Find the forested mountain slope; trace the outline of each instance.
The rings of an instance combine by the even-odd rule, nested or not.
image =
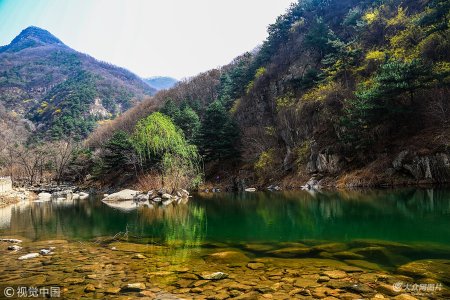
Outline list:
[[[43,137],[64,138],[69,135],[73,136],[84,137],[92,130],[96,121],[114,116],[128,109],[138,100],[145,96],[154,94],[155,89],[151,88],[137,76],[126,70],[97,60],[87,55],[78,52],[65,45],[58,39],[47,31],[36,27],[29,27],[24,30],[8,45],[0,47],[0,102],[7,110],[33,121],[38,130],[38,135]]]
[[[350,185],[385,185],[450,182],[450,105],[449,101],[450,61],[450,2],[442,0],[413,1],[309,0],[294,4],[268,28],[269,38],[255,51],[242,55],[223,68],[206,72],[156,96],[153,103],[141,103],[146,109],[132,110],[117,120],[98,130],[90,141],[94,148],[103,149],[99,141],[111,141],[118,129],[133,136],[134,124],[157,108],[169,116],[191,142],[197,146],[206,164],[206,178],[213,182],[227,180],[226,185],[281,183],[288,186],[298,186],[312,177],[311,184]]]

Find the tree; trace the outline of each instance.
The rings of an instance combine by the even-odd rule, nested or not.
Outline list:
[[[160,172],[162,184],[165,187],[170,182],[170,188],[176,188],[179,186],[181,178],[184,178],[184,184],[188,185],[197,184],[201,175],[199,169],[199,157],[197,147],[188,143],[180,129],[176,127],[169,117],[159,112],[156,112],[138,122],[131,138],[131,142],[139,155],[142,164],[146,163],[150,168],[155,169]]]
[[[221,102],[217,100],[210,104],[206,110],[201,130],[201,146],[202,153],[206,158],[208,160],[223,159],[235,156],[237,153],[235,146],[238,139],[238,129],[236,125],[233,121]]]
[[[100,172],[104,174],[122,172],[129,172],[131,169],[137,176],[137,154],[133,147],[133,145],[127,133],[123,131],[117,131],[103,146],[101,157],[101,168]]]

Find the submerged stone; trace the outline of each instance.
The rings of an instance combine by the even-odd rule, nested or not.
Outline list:
[[[430,278],[435,279],[444,283],[445,284],[450,285],[450,260],[438,259],[428,259],[426,260],[420,260],[411,262],[403,265],[398,268],[399,273],[414,277],[419,277]]]
[[[146,289],[146,287],[144,283],[130,283],[125,285],[119,290],[122,292],[139,292]]]
[[[249,261],[251,259],[242,253],[237,251],[222,251],[224,252],[219,252],[208,255],[206,258],[207,261],[218,262],[216,263],[234,264],[245,263]]]
[[[38,253],[30,253],[19,257],[18,259],[21,260],[25,260],[35,258],[40,256],[40,254]]]
[[[228,274],[221,272],[213,272],[215,273],[206,274],[204,273],[199,275],[202,279],[209,280],[218,280],[228,278],[229,276]]]
[[[310,253],[311,253],[311,248],[301,247],[286,247],[288,248],[283,248],[267,252],[270,255],[278,257],[287,258],[292,258],[296,257],[305,256]]]

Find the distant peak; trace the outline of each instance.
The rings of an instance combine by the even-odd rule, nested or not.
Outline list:
[[[45,44],[63,44],[62,42],[48,31],[39,27],[31,26],[21,31],[21,32],[16,38],[15,37],[11,43],[12,44],[13,44],[21,42],[25,40],[31,40]]]

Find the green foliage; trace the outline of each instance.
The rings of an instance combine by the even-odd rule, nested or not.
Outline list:
[[[174,101],[169,99],[165,104],[161,110],[162,113],[170,117],[177,127],[181,128],[187,140],[191,143],[196,143],[197,141],[201,125],[201,121],[197,113],[191,106],[186,103],[183,104],[182,107],[177,106]]]
[[[235,147],[238,139],[238,128],[221,102],[216,100],[208,106],[207,110],[206,110],[200,133],[201,147],[201,151],[206,160],[210,160],[231,158],[236,156],[237,152]]]
[[[49,130],[53,139],[60,139],[66,136],[71,136],[78,139],[86,137],[92,130],[95,125],[95,119],[91,116],[86,116],[86,113],[97,94],[95,82],[95,77],[86,72],[81,72],[53,88],[48,94],[48,102],[42,102],[34,115],[30,116],[34,122],[51,124]]]
[[[133,163],[136,156],[133,146],[127,133],[121,131],[117,131],[104,145],[101,153],[101,157],[100,169],[97,171],[101,174],[107,174],[119,172],[135,171],[134,168],[135,167]]]
[[[140,157],[141,161],[144,161],[152,167],[159,170],[162,176],[164,185],[164,178],[171,176],[178,178],[188,176],[192,184],[198,184],[201,178],[199,169],[199,156],[196,146],[189,144],[180,129],[176,127],[169,117],[159,112],[156,112],[138,122],[130,141]]]

